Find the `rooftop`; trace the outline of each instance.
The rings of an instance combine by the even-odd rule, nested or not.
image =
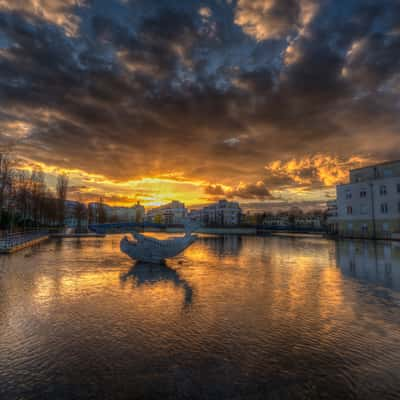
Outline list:
[[[400,160],[395,160],[367,166],[360,168],[350,170],[350,183],[365,182],[380,179],[394,177],[400,177]]]
[[[377,168],[383,166],[388,166],[392,164],[400,164],[400,158],[399,160],[387,161],[381,163],[369,165],[362,167],[351,169],[350,172],[360,171],[361,170],[369,168]]]

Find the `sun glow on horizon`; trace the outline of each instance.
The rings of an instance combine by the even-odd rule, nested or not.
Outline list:
[[[261,187],[265,186],[270,192],[270,197],[264,199],[246,198],[242,195],[248,185],[243,181],[231,186],[227,184],[211,182],[199,179],[191,179],[185,175],[184,171],[171,171],[148,176],[137,177],[125,180],[119,180],[77,168],[65,168],[25,159],[20,159],[18,168],[29,172],[35,169],[39,169],[44,172],[49,186],[54,189],[56,185],[56,178],[58,174],[66,174],[69,178],[69,199],[89,203],[101,200],[112,206],[130,206],[139,203],[148,208],[156,207],[174,200],[181,201],[190,207],[202,204],[207,204],[226,197],[244,204],[257,201],[267,204],[282,201],[311,201],[322,200],[334,197],[335,185],[346,181],[349,169],[363,165],[369,162],[368,158],[353,156],[348,159],[343,159],[327,154],[317,154],[298,159],[278,160],[268,163],[265,167],[265,179],[258,182]]]

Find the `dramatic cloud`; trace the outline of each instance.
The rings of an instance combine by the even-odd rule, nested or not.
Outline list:
[[[295,0],[238,0],[235,22],[242,27],[245,32],[259,40],[278,38],[283,37],[296,27],[298,16],[300,12],[298,2]]]
[[[372,162],[398,158],[399,136],[400,40],[400,6],[397,0],[355,0],[345,1],[289,0],[216,1],[102,0],[73,1],[49,0],[0,1],[0,146],[10,148],[27,163],[39,163],[45,169],[76,171],[73,184],[82,195],[91,198],[103,192],[115,200],[128,201],[138,198],[150,205],[175,197],[191,203],[206,201],[213,197],[223,196],[249,201],[261,199],[271,201],[277,197],[287,200],[320,200],[328,198],[336,183],[346,179],[348,168]]]
[[[238,0],[235,16],[235,23],[242,27],[245,32],[259,41],[270,39],[277,39],[284,38],[289,35],[295,35],[299,33],[304,33],[308,25],[316,13],[318,6],[318,2],[311,0]]]
[[[307,158],[299,159],[292,159],[284,162],[280,161],[275,161],[270,163],[265,167],[267,174],[266,183],[275,188],[303,186],[304,187],[331,187],[348,181],[348,173],[350,169],[358,168],[373,162],[374,160],[357,157],[351,157],[350,159],[344,160],[337,157],[333,157],[329,155],[318,154]]]
[[[79,9],[77,8],[84,6],[86,0],[0,0],[0,11],[15,12],[22,14],[27,18],[32,17],[38,18],[62,27],[68,35],[76,34],[79,22],[79,17],[73,13]]]
[[[210,185],[205,188],[205,193],[209,195],[223,198],[223,197],[239,199],[240,200],[259,200],[272,199],[272,195],[266,186],[264,182],[260,181],[253,184],[246,184],[242,183],[237,186],[233,188],[227,187],[223,187],[220,185]]]

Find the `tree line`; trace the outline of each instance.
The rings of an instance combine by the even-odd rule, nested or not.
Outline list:
[[[59,227],[64,226],[65,214],[65,201],[67,197],[68,187],[68,176],[60,173],[57,177],[57,183],[55,191],[50,189],[46,184],[44,172],[39,168],[35,168],[31,171],[22,170],[17,167],[17,160],[8,153],[0,153],[0,227],[5,230],[27,228],[34,228],[46,226]]]

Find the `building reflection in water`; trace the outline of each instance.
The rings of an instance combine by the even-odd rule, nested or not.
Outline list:
[[[233,256],[239,256],[243,246],[243,240],[241,236],[237,235],[225,235],[223,236],[208,236],[200,237],[200,241],[204,243],[211,252],[220,257]]]
[[[139,287],[145,285],[155,285],[161,282],[168,282],[172,283],[177,287],[184,289],[184,306],[189,306],[192,304],[193,294],[193,289],[188,283],[188,282],[181,278],[178,272],[165,264],[153,264],[138,262],[126,273],[122,274],[120,278],[122,282],[126,282],[130,280],[133,280],[136,286]]]
[[[400,291],[400,244],[396,243],[385,243],[369,241],[354,241],[349,240],[337,242],[336,249],[336,253],[337,263],[340,267],[344,275],[375,284],[398,291]]]

